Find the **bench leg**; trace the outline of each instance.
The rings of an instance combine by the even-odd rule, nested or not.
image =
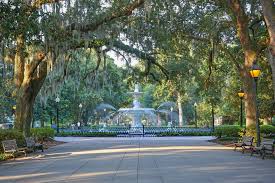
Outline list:
[[[262,158],[264,161],[265,157],[266,154],[264,150],[262,153]]]
[[[242,147],[242,154],[244,154],[245,149],[246,148]]]
[[[253,156],[254,152],[253,148],[251,151],[251,155],[249,156]]]

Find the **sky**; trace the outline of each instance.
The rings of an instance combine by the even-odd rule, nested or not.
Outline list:
[[[108,54],[107,55],[111,57],[114,61],[115,64],[119,67],[124,67],[122,68],[126,67],[126,63],[122,56],[117,56],[117,55],[114,51],[110,51],[106,53]],[[134,66],[138,63],[138,59],[134,57],[130,56],[131,60],[131,66]]]

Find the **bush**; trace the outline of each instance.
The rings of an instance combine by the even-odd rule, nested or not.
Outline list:
[[[60,136],[65,137],[69,136],[78,137],[116,137],[117,135],[116,133],[112,132],[61,132],[57,135]]]
[[[261,133],[265,135],[275,134],[275,126],[269,125],[262,125],[260,128]]]
[[[156,135],[160,137],[165,136],[211,136],[212,134],[212,132],[197,132],[193,131],[195,132],[163,132]]]
[[[54,129],[47,127],[49,128],[32,128],[31,131],[31,136],[32,136],[37,140],[41,142],[42,142],[47,139],[55,137],[54,136]]]
[[[23,134],[20,132],[16,130],[12,129],[6,129],[4,130],[0,130],[0,142],[2,142],[4,140],[10,140],[15,139],[17,143],[18,147],[23,147],[27,144],[25,144],[25,140]],[[0,152],[3,152],[2,145],[2,143],[0,147]]]
[[[222,125],[224,126],[219,126],[215,128],[214,135],[219,138],[224,137],[239,137],[243,130],[240,126],[230,125]]]
[[[8,159],[12,157],[10,154],[8,154],[0,153],[0,161],[3,161]]]

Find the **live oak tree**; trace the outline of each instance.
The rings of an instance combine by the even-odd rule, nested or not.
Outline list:
[[[104,53],[111,50],[130,58],[134,56],[144,61],[145,68],[143,74],[155,80],[174,76],[167,71],[169,64],[162,64],[158,63],[160,55],[165,55],[166,60],[172,64],[183,58],[181,53],[184,49],[196,51],[200,44],[205,47],[204,51],[205,55],[195,59],[208,62],[209,68],[209,79],[211,75],[212,62],[217,50],[224,52],[230,60],[229,64],[233,63],[240,73],[243,80],[246,92],[246,117],[248,126],[255,123],[256,115],[255,91],[253,89],[253,81],[249,74],[249,70],[254,60],[259,58],[268,44],[265,31],[258,31],[266,29],[258,18],[261,13],[259,7],[260,1],[241,1],[236,0],[222,1],[188,1],[178,0],[172,1],[166,0],[162,1],[156,0],[106,1],[96,0],[92,1],[80,0],[73,1],[51,0],[32,0],[24,1],[17,0],[1,2],[0,16],[2,20],[0,24],[0,40],[5,59],[14,61],[14,82],[17,88],[14,92],[17,102],[15,127],[28,135],[32,116],[33,104],[37,95],[50,71],[57,71],[67,75],[66,70],[67,63],[72,60],[72,56],[76,50],[90,48],[95,50],[98,54],[97,67],[104,62]],[[272,12],[269,1],[261,1],[267,25],[273,25],[271,16]],[[269,37],[273,38],[272,26],[268,26]],[[270,38],[269,47],[273,54],[272,42]],[[172,46],[177,41],[177,48]],[[173,79],[178,79],[176,73]],[[181,67],[181,63],[177,66]]]
[[[275,100],[275,4],[273,0],[261,0],[262,9],[265,22],[269,36],[269,44],[267,52],[268,52],[268,59],[272,70],[273,92],[274,95],[273,100]],[[275,101],[273,105],[275,106]]]
[[[85,1],[76,1],[72,2],[68,1],[50,0],[22,1],[15,1],[1,2],[1,17],[5,21],[1,21],[1,43],[6,52],[9,52],[9,56],[14,60],[14,82],[17,88],[15,92],[16,98],[16,111],[15,128],[22,130],[27,137],[29,134],[33,111],[33,105],[36,97],[41,88],[50,68],[54,66],[56,59],[61,59],[65,62],[70,59],[70,51],[82,47],[88,47],[100,50],[101,42],[93,41],[106,37],[95,31],[101,26],[111,25],[115,20],[126,16],[130,16],[135,9],[143,5],[144,0],[137,0],[129,2],[124,1],[109,3],[109,8],[102,5],[100,1],[87,2]]]
[[[106,103],[110,104],[116,108],[118,108],[127,100],[126,96],[127,96],[126,82],[124,80],[127,70],[119,67],[115,65],[113,60],[106,55],[106,61],[95,71],[97,61],[96,52],[90,49],[80,49],[73,54],[71,59],[66,68],[66,75],[64,80],[60,81],[64,74],[63,72],[53,72],[49,73],[37,97],[34,109],[35,113],[35,119],[41,121],[41,125],[45,122],[52,124],[56,122],[56,104],[55,99],[57,94],[60,99],[59,108],[59,118],[60,126],[66,125],[67,127],[79,121],[82,121],[84,125],[88,125],[88,121],[95,125],[100,114],[96,112],[96,107],[101,103]],[[82,109],[78,108],[80,104],[82,104]]]
[[[254,88],[254,82],[249,72],[254,61],[259,61],[263,60],[264,52],[268,45],[268,39],[271,44],[273,39],[272,32],[272,23],[274,11],[272,11],[275,4],[270,1],[262,2],[266,21],[269,31],[269,38],[261,16],[260,1],[241,1],[237,0],[223,1],[190,1],[186,2],[180,1],[174,1],[170,3],[164,3],[160,6],[155,6],[153,10],[160,9],[162,11],[153,11],[147,18],[145,22],[141,21],[136,23],[135,27],[145,27],[150,30],[141,32],[142,36],[139,41],[144,49],[150,50],[153,46],[153,53],[157,55],[164,52],[167,60],[171,65],[176,64],[174,60],[178,55],[177,51],[173,50],[173,44],[171,44],[175,38],[178,45],[183,47],[186,45],[194,45],[198,42],[204,45],[209,52],[204,54],[209,55],[208,63],[209,67],[209,77],[210,79],[213,58],[220,56],[216,53],[222,51],[228,59],[228,64],[236,68],[242,80],[246,95],[245,98],[246,122],[247,126],[255,125],[256,119],[256,94]],[[274,63],[271,63],[271,68],[274,68]],[[167,57],[172,54],[174,58]],[[195,59],[200,60],[200,56]],[[151,76],[155,79],[155,74]],[[135,37],[130,38],[135,40]]]

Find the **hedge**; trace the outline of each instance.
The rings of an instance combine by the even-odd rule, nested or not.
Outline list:
[[[60,132],[60,133],[56,135],[58,136],[65,137],[69,136],[78,137],[116,137],[117,135],[116,133],[110,132]]]
[[[243,132],[243,128],[239,127],[241,126],[231,125],[221,125],[223,126],[219,126],[215,127],[214,133],[214,137],[215,136],[219,138],[224,137],[239,137],[242,132]]]
[[[163,132],[156,135],[160,137],[165,136],[211,136],[212,134],[212,132],[195,132],[189,131],[191,132]]]
[[[243,136],[244,132],[244,128],[239,127],[241,126],[231,125],[224,125],[222,126],[218,126],[215,128],[214,135],[219,138],[230,137],[238,137]],[[275,132],[275,126],[269,125],[262,125],[261,124],[260,129],[262,136],[268,136],[273,134],[274,136]],[[251,126],[245,130],[246,132],[245,134],[248,136],[255,136],[256,138],[256,130],[255,126]]]
[[[16,130],[12,129],[1,129],[0,132],[0,142],[2,142],[4,140],[10,140],[15,139],[17,143],[18,147],[23,147],[27,144],[25,144],[25,139],[22,133]],[[0,152],[3,152],[3,148],[1,143],[0,148]]]
[[[260,130],[262,134],[266,135],[275,134],[275,126],[269,125],[262,125],[261,127],[260,125]]]
[[[42,142],[47,139],[52,138],[54,138],[54,129],[47,127],[49,128],[32,128],[31,131],[31,136],[32,136],[37,140],[41,142]]]

